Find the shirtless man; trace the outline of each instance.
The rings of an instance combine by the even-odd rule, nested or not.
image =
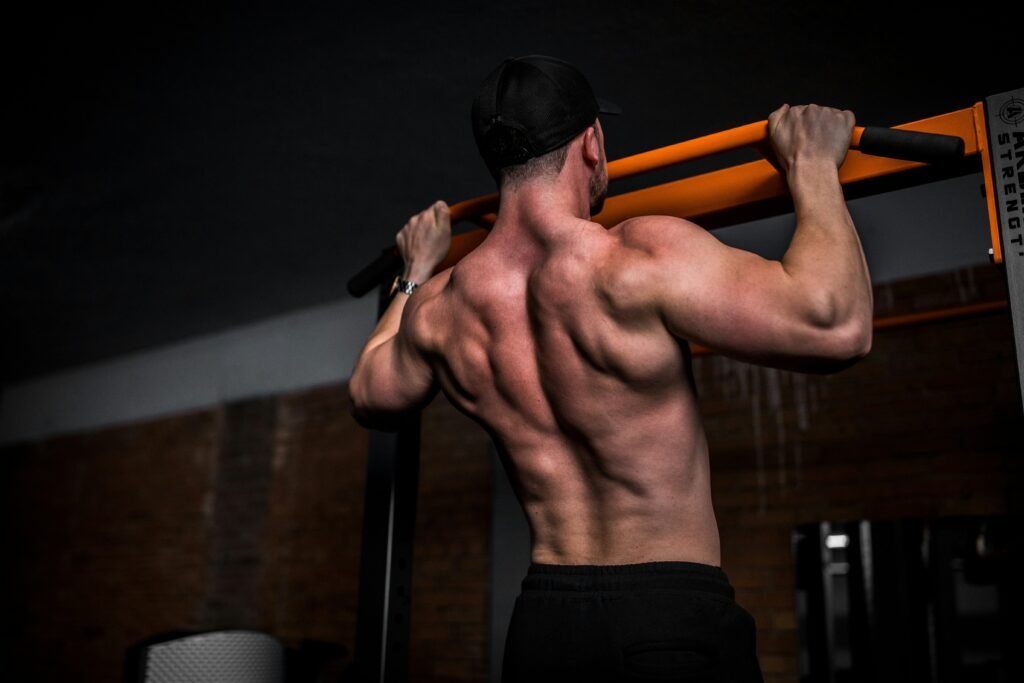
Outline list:
[[[870,352],[873,304],[868,268],[837,177],[854,125],[854,114],[818,105],[782,106],[768,116],[771,144],[795,202],[796,230],[781,263],[726,245],[689,220],[660,215],[631,218],[608,230],[590,219],[603,205],[608,183],[603,131],[597,113],[618,113],[617,107],[595,97],[582,74],[561,60],[536,55],[503,62],[485,81],[474,105],[474,131],[484,159],[501,186],[498,220],[483,243],[453,267],[430,277],[449,249],[449,208],[440,201],[411,218],[396,238],[406,265],[403,282],[358,359],[349,386],[355,417],[366,426],[386,425],[393,416],[425,405],[438,389],[490,433],[526,515],[532,536],[531,566],[519,594],[505,646],[503,681],[624,681],[676,675],[682,680],[761,681],[752,616],[738,605],[720,563],[720,544],[710,491],[708,450],[692,373],[689,340],[751,364],[828,374],[848,367]]]

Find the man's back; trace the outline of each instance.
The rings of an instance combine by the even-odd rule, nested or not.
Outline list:
[[[561,114],[520,127],[541,134],[541,154],[520,167],[515,159],[530,139],[494,136],[486,129],[507,125],[492,109],[505,93],[524,107],[527,119],[566,92],[522,88],[551,82],[535,69],[544,58],[503,62],[474,108],[479,143],[492,168],[502,169],[500,217],[484,242],[454,267],[429,278],[448,251],[450,220],[443,201],[412,217],[395,238],[407,268],[397,291],[409,293],[410,281],[424,283],[415,295],[396,294],[360,355],[349,384],[354,416],[370,427],[424,404],[440,386],[455,405],[479,421],[493,436],[533,531],[533,558],[509,624],[502,680],[507,683],[565,680],[615,681],[660,679],[761,681],[754,618],[734,601],[734,591],[721,567],[718,533],[710,496],[708,447],[700,420],[687,340],[751,363],[810,372],[833,372],[853,364],[870,352],[873,299],[867,267],[839,182],[838,169],[845,158],[854,121],[853,113],[811,105],[779,108],[768,117],[772,145],[794,201],[797,228],[781,262],[728,246],[686,219],[654,215],[631,219],[609,231],[587,219],[600,213],[608,184],[600,120],[576,120],[579,131],[567,142],[545,135],[560,126]],[[502,77],[504,67],[528,64],[513,80]]]
[[[532,528],[534,561],[555,564],[615,564],[664,560],[683,560],[718,565],[720,561],[718,534],[711,502],[707,446],[699,414],[687,344],[671,335],[652,304],[639,296],[630,281],[635,275],[634,260],[645,258],[641,244],[631,238],[629,222],[609,231],[594,222],[569,218],[569,224],[548,232],[549,239],[536,239],[515,226],[499,226],[479,248],[423,287],[408,320],[415,340],[432,362],[445,394],[459,408],[481,423],[493,437]]]

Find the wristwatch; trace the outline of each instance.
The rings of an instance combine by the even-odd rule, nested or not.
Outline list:
[[[389,293],[389,298],[392,298],[399,292],[411,295],[415,289],[419,287],[418,283],[408,280],[403,279],[401,276],[396,276]]]

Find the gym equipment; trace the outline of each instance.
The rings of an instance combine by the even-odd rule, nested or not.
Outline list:
[[[1020,174],[1024,172],[1024,87],[986,98],[970,107],[889,128],[853,127],[849,152],[838,174],[847,200],[983,171],[992,262],[1005,266],[1010,301],[999,301],[874,320],[875,330],[1010,309],[1022,392],[1024,398],[1024,207]],[[402,681],[407,673],[413,538],[419,453],[419,417],[413,416],[407,426],[393,434],[371,432],[365,512],[355,664],[363,680]],[[672,215],[688,218],[709,229],[791,212],[794,208],[784,179],[772,162],[767,119],[613,161],[608,164],[609,182],[750,146],[766,158],[605,198],[603,211],[591,219],[608,228],[636,215]],[[495,221],[499,197],[497,192],[450,205],[451,222],[472,221],[479,229],[453,236],[449,253],[439,270],[453,265],[480,244]],[[358,298],[378,286],[380,315],[388,307],[387,288],[402,264],[396,248],[392,245],[348,281],[348,292]],[[692,344],[695,355],[709,352]]]
[[[179,633],[153,637],[132,646],[126,657],[125,682],[137,683],[283,683],[285,679],[285,651],[280,641],[265,633],[246,630],[226,630],[197,633]]]
[[[648,214],[675,215],[689,218],[717,211],[726,206],[739,206],[768,198],[789,195],[785,184],[774,167],[764,160],[634,192],[609,197],[602,212],[592,219],[608,228],[632,216]],[[745,147],[757,147],[769,153],[768,121],[766,120],[609,162],[608,167],[609,182]],[[896,128],[855,127],[851,139],[851,149],[863,150],[861,154],[875,154],[902,160],[935,163],[959,159],[964,156],[964,140],[955,135]],[[349,280],[347,287],[350,294],[357,297],[364,295],[402,264],[396,248],[391,247]],[[451,205],[451,222],[476,219],[489,228],[495,222],[499,195],[495,193]],[[483,240],[487,231],[479,230],[454,240],[449,256],[439,268],[444,269],[454,264]],[[878,174],[874,168],[848,170],[852,155],[848,155],[841,171],[840,179],[844,185]],[[767,175],[775,176],[771,187],[758,188]],[[902,168],[884,169],[894,173]]]

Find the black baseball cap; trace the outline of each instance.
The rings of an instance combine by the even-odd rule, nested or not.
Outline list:
[[[565,61],[551,56],[535,54],[516,58],[506,58],[484,80],[473,102],[472,117],[474,136],[481,154],[492,172],[506,166],[519,164],[564,145],[582,130],[593,124],[598,114],[622,114],[621,108],[612,102],[596,97],[588,81],[579,69]]]

